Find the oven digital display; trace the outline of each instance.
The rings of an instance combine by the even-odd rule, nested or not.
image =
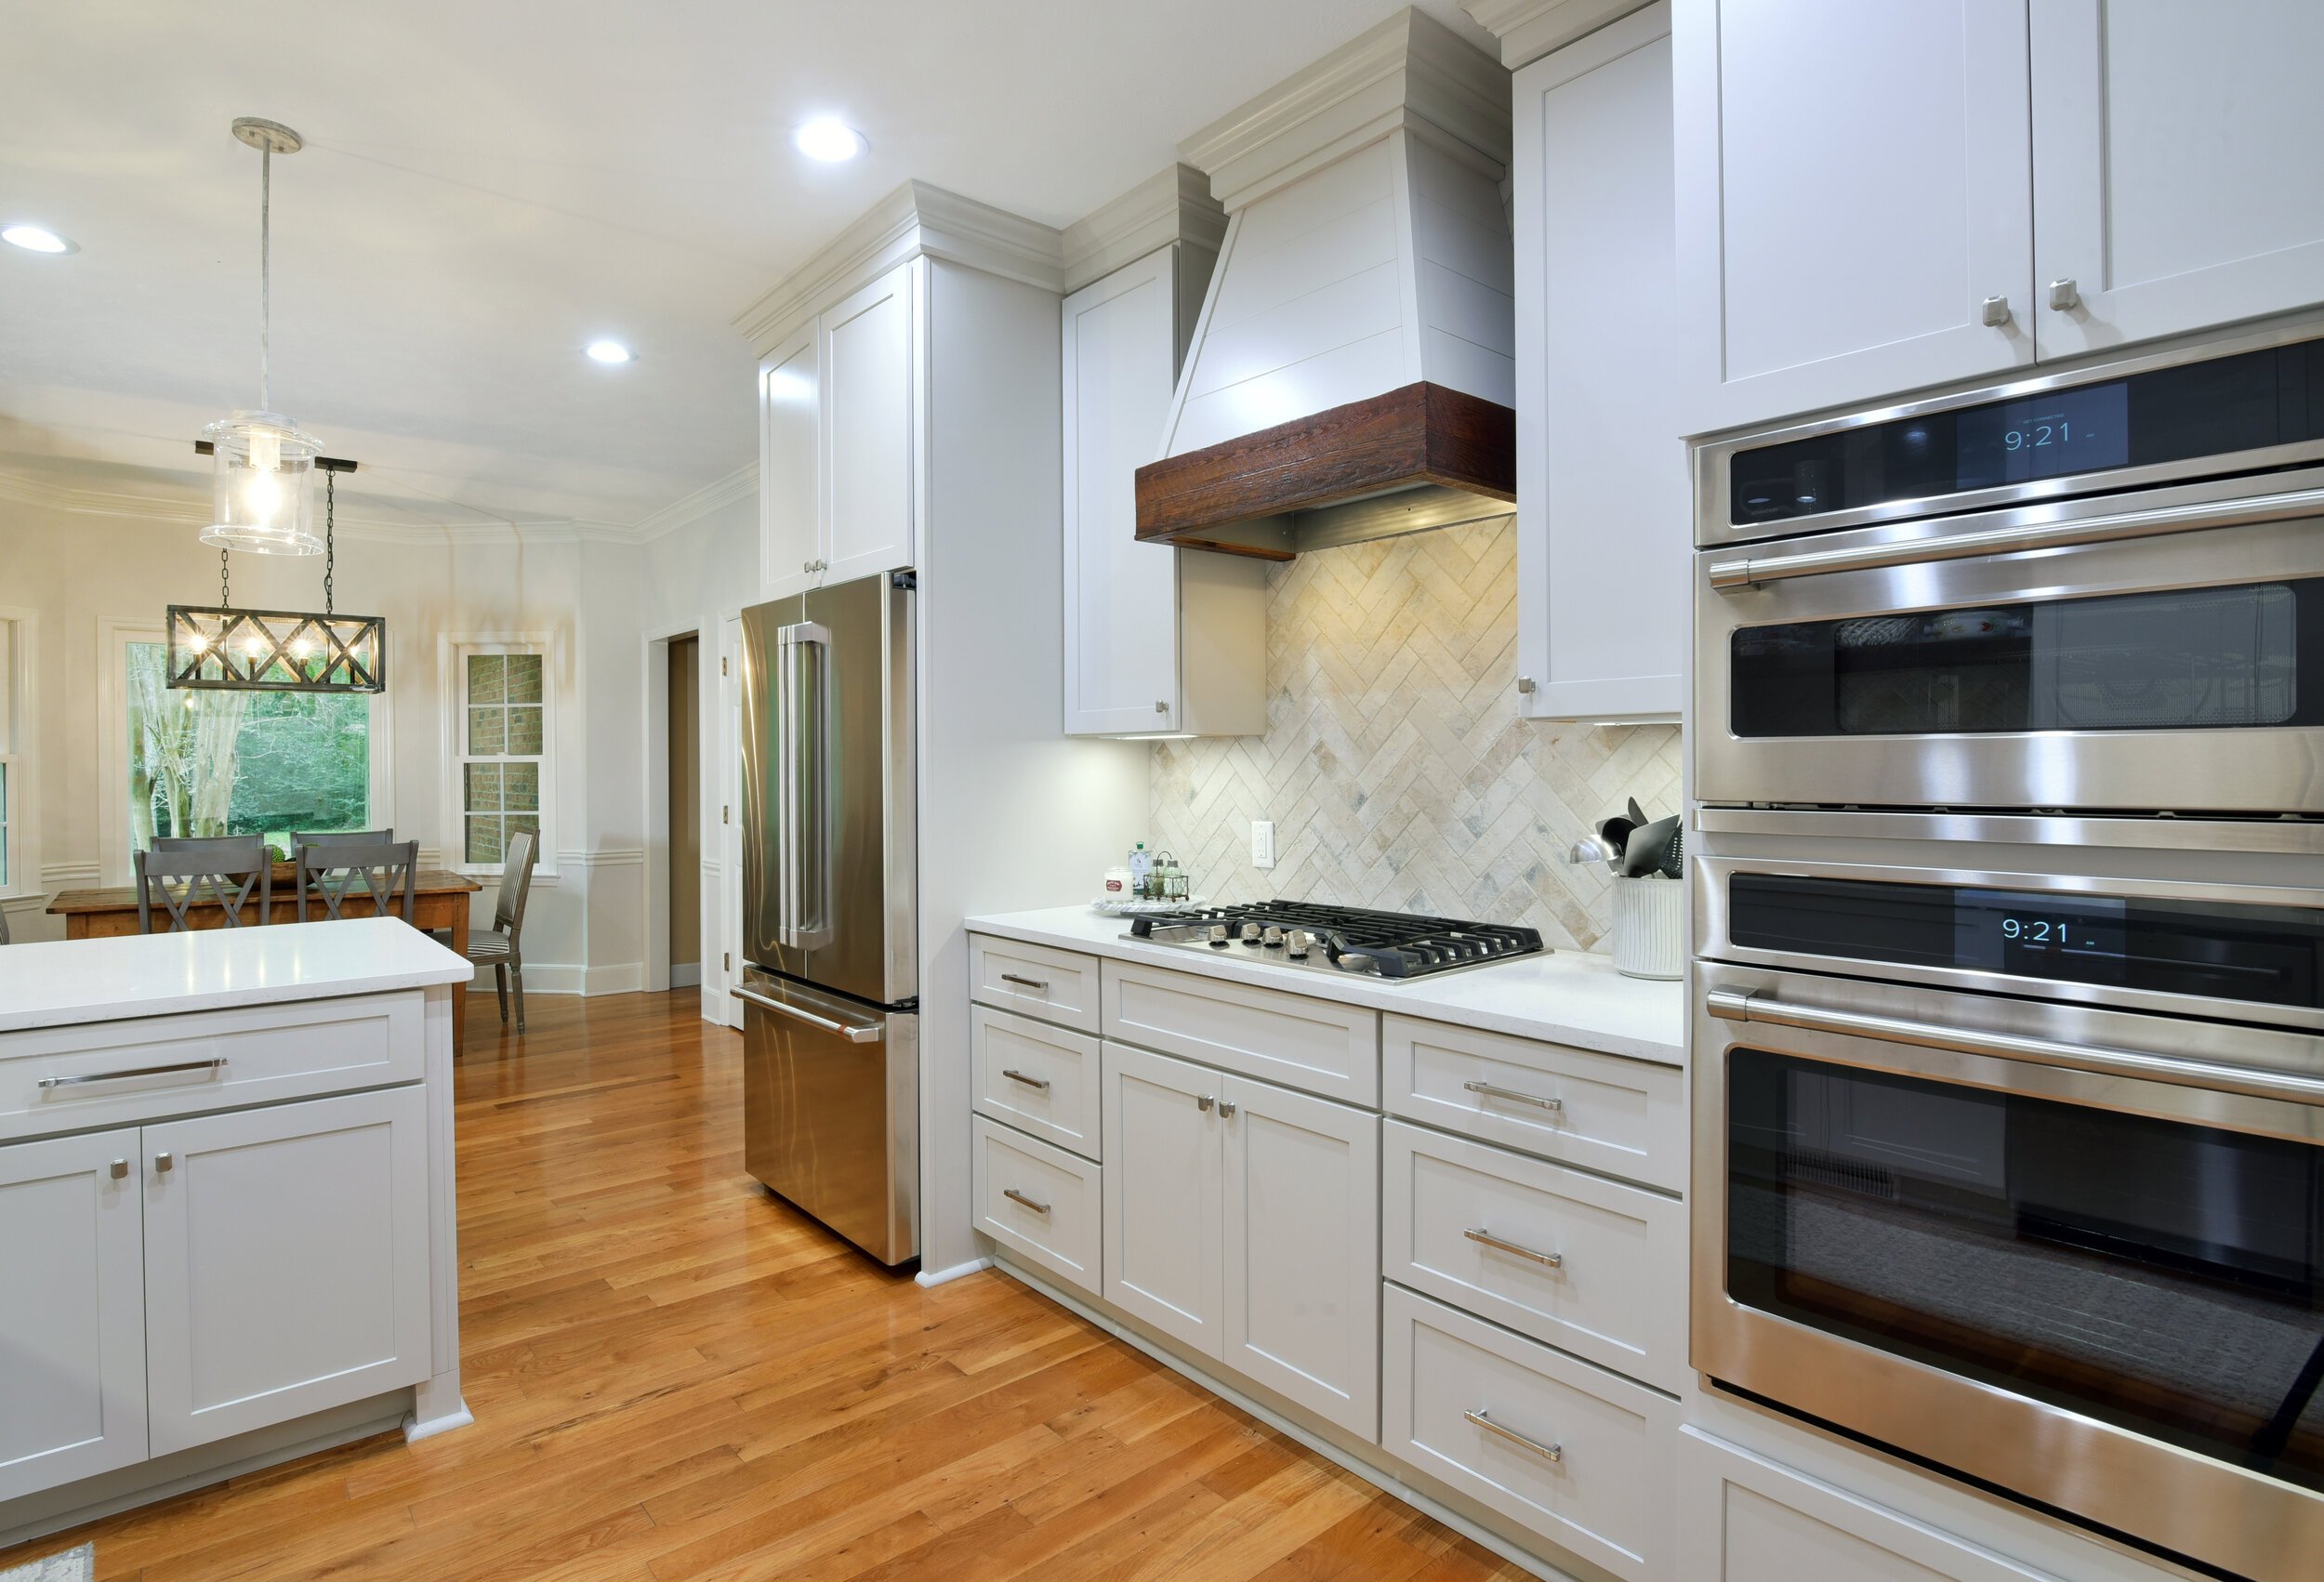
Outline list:
[[[1972,490],[2126,466],[2130,457],[2129,387],[2125,380],[2051,392],[2040,397],[1993,403],[1961,411],[1956,425],[1956,488]]]
[[[1954,965],[1968,969],[2050,978],[2084,976],[2078,967],[2117,970],[2126,956],[2129,902],[2119,898],[2088,898],[2027,892],[1964,890],[1952,891],[1955,929]]]

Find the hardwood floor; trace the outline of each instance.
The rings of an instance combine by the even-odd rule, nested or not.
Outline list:
[[[102,1582],[205,1582],[209,1579],[742,1579],[1265,1578],[1269,1582],[1445,1582],[1525,1575],[1005,1277],[988,1272],[931,1290],[883,1271],[756,1186],[741,1169],[739,1037],[699,1022],[696,992],[670,995],[534,999],[525,1039],[501,1033],[490,995],[475,996],[457,1102],[465,1392],[477,1424],[414,1446],[387,1434],[0,1553],[0,1570],[93,1539]]]

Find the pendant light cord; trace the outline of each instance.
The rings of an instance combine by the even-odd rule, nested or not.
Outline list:
[[[271,412],[270,376],[271,288],[271,138],[262,148],[261,261],[260,409]]]
[[[335,613],[334,596],[335,555],[335,491],[336,472],[326,470],[326,549],[324,584],[326,618]]]

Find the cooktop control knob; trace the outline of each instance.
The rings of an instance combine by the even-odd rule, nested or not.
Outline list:
[[[1312,938],[1306,930],[1294,929],[1287,935],[1285,942],[1287,954],[1292,959],[1304,959],[1308,955]]]
[[[1223,948],[1228,942],[1228,929],[1224,924],[1214,924],[1209,927],[1208,943],[1215,948]]]
[[[1262,933],[1261,943],[1264,947],[1272,949],[1283,947],[1285,941],[1284,931],[1278,926],[1267,926]]]
[[[1339,956],[1338,965],[1342,970],[1378,974],[1378,966],[1375,957],[1369,954],[1348,952]]]
[[[1246,944],[1256,944],[1261,937],[1261,926],[1254,921],[1247,921],[1240,926],[1240,937]]]

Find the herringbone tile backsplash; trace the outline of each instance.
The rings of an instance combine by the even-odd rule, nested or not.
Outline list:
[[[1668,726],[1595,728],[1526,722],[1516,714],[1514,519],[1502,520],[1304,554],[1270,573],[1267,735],[1154,744],[1152,843],[1177,854],[1200,893],[1221,903],[1287,897],[1532,925],[1559,947],[1599,950],[1609,928],[1609,882],[1602,866],[1568,866],[1565,852],[1592,824],[1634,795],[1652,817],[1680,811],[1679,731]],[[1249,864],[1250,821],[1274,819],[1278,866],[1264,872]]]

